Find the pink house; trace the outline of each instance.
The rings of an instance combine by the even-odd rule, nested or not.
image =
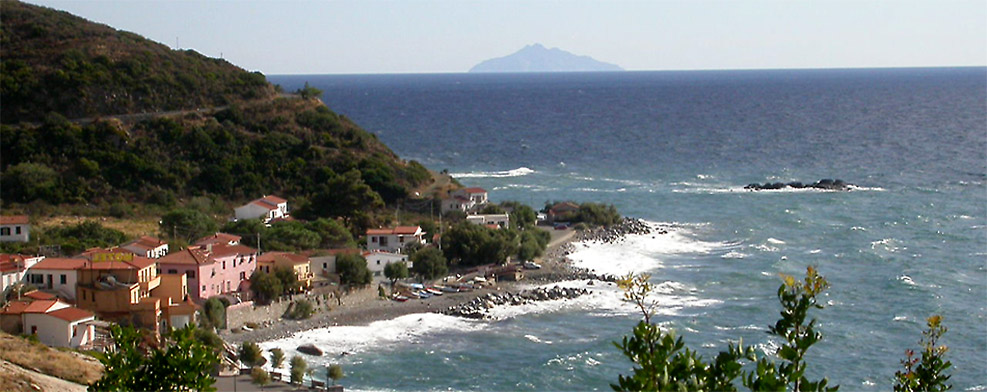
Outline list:
[[[169,275],[185,274],[187,278],[190,299],[200,303],[212,296],[240,292],[245,286],[257,266],[257,250],[241,245],[231,245],[225,242],[200,246],[191,246],[183,250],[171,253],[159,259],[158,264],[162,274]]]

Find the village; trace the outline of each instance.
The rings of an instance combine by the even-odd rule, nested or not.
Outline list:
[[[298,299],[313,307],[302,319],[318,312],[329,313],[350,301],[350,312],[359,311],[360,298],[367,297],[401,306],[409,300],[408,309],[442,310],[427,303],[427,298],[485,289],[501,281],[523,280],[525,271],[542,268],[532,259],[520,259],[510,254],[503,263],[491,263],[442,273],[441,277],[408,273],[415,270],[409,253],[445,245],[439,232],[427,238],[422,226],[396,226],[367,229],[358,248],[310,249],[297,252],[265,251],[245,245],[239,235],[216,232],[175,250],[155,236],[145,235],[113,247],[88,249],[74,256],[47,257],[42,255],[0,254],[3,302],[0,312],[0,330],[15,335],[28,335],[47,346],[102,351],[112,346],[108,331],[113,324],[134,326],[155,337],[190,324],[212,326],[225,340],[242,343],[256,329],[268,328],[268,338]],[[454,189],[441,203],[443,215],[455,210],[465,216],[462,221],[494,231],[512,227],[510,211],[494,214],[481,213],[490,203],[487,191],[481,188]],[[288,200],[269,194],[234,209],[231,221],[258,220],[264,224],[291,219]],[[578,204],[562,201],[538,216],[539,230],[552,234],[553,240],[569,239],[573,231],[562,221],[580,208]],[[31,242],[31,226],[29,216],[0,216],[0,242]],[[293,287],[266,299],[257,295],[258,276],[275,274],[279,270],[293,273]],[[368,284],[346,284],[336,261],[356,257],[371,277]],[[209,320],[208,301],[218,299],[224,304],[222,321]],[[451,306],[445,312],[466,317],[483,317],[461,306],[453,313]],[[229,361],[224,365],[236,373],[244,365]]]

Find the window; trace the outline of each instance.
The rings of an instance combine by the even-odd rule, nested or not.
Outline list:
[[[226,261],[223,261],[222,266],[222,267],[225,271],[226,267]]]
[[[0,235],[8,236],[11,235],[11,231],[9,227],[2,227],[4,228],[0,228]]]
[[[202,290],[200,291],[204,292],[206,291],[206,287],[204,284],[202,287]]]
[[[196,278],[195,277],[195,271],[193,270],[188,270],[190,271],[186,271],[186,274],[187,278],[192,279]],[[204,288],[203,290],[205,290]]]
[[[166,272],[169,274],[177,274],[177,269],[170,269]]]
[[[245,272],[240,272],[240,280],[244,280],[246,279],[245,274]]]
[[[60,284],[65,285],[67,280],[67,278],[65,274],[61,274],[60,277]]]
[[[371,242],[373,243],[377,243],[378,241],[378,237],[374,236],[371,237]]]
[[[19,235],[22,233],[21,226],[16,226],[15,228],[15,232],[18,236]]]
[[[42,274],[30,274],[28,279],[29,283],[39,285],[44,283],[44,279]]]

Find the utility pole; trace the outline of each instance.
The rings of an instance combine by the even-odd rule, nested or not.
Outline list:
[[[261,252],[261,241],[260,232],[257,232],[256,234],[257,240],[258,256]]]

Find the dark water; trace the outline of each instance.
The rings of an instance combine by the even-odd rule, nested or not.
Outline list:
[[[615,272],[650,271],[665,288],[663,321],[708,356],[735,338],[769,349],[775,344],[763,331],[777,318],[777,273],[799,274],[813,264],[831,281],[827,308],[817,313],[825,339],[812,350],[810,371],[843,385],[845,390],[887,390],[905,349],[916,347],[926,316],[942,313],[950,330],[946,336],[956,390],[987,390],[987,68],[938,69],[681,72],[633,72],[596,74],[275,76],[269,79],[292,91],[306,82],[323,90],[326,104],[376,134],[403,158],[414,159],[435,170],[449,169],[465,184],[490,189],[493,200],[519,200],[538,207],[548,200],[598,201],[615,204],[623,213],[674,226],[673,238],[633,238],[620,248],[592,245],[575,256],[588,266],[619,266]],[[496,321],[478,324],[446,319],[400,320],[374,329],[396,331],[386,337],[364,329],[346,332],[371,343],[346,359],[349,386],[359,389],[555,390],[604,389],[630,366],[609,343],[628,333],[637,316],[608,295],[555,309],[528,309],[507,314]],[[835,177],[860,186],[851,192],[744,192],[742,186],[754,182],[813,181]],[[349,344],[312,338],[330,348]]]

